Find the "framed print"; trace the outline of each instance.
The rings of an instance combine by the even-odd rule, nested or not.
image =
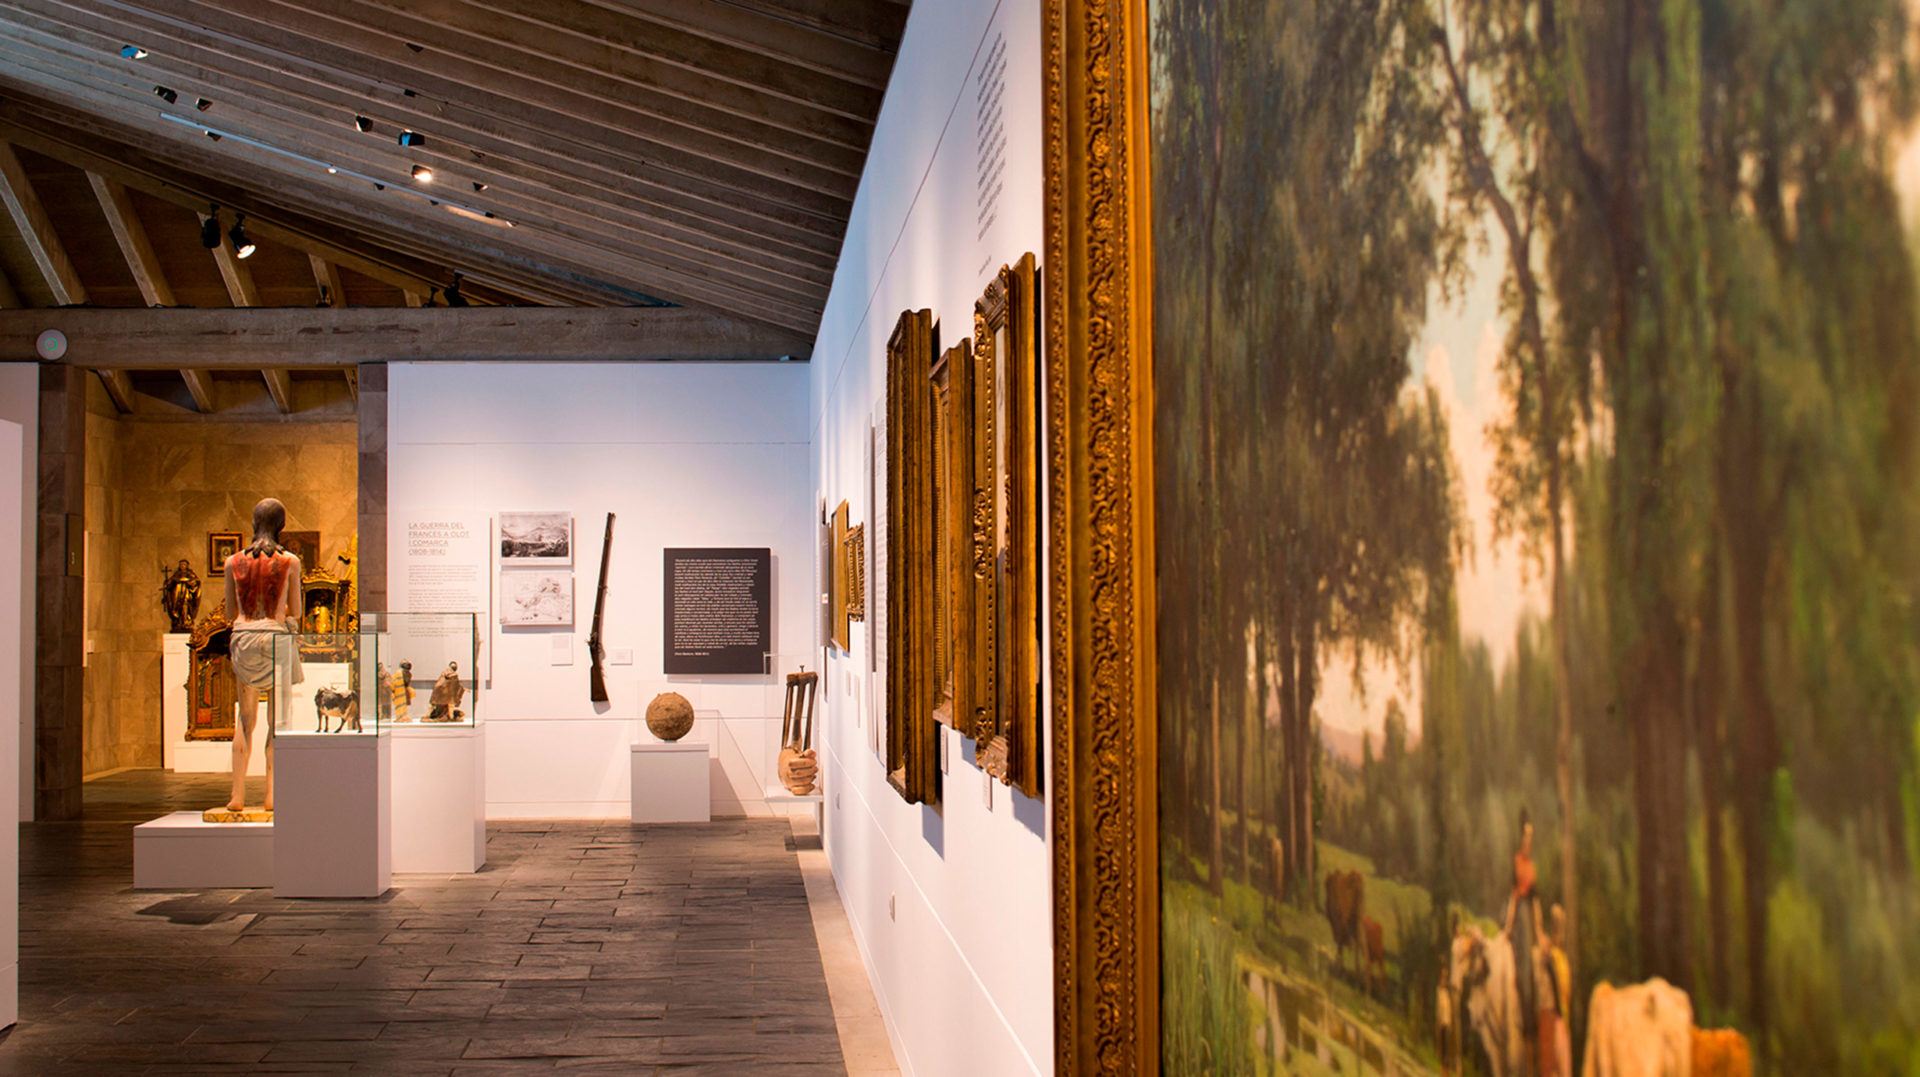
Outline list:
[[[934,571],[934,471],[923,463],[934,454],[930,420],[933,398],[929,376],[934,357],[932,311],[903,311],[889,339],[886,386],[888,406],[886,467],[888,515],[886,617],[886,766],[890,783],[908,803],[939,803],[936,711],[941,695]]]
[[[224,564],[227,558],[239,551],[243,536],[238,532],[213,532],[208,534],[207,572],[209,576],[216,577],[224,576]]]
[[[517,565],[536,567],[552,567],[571,566],[573,562],[573,518],[569,512],[522,512],[502,512],[499,516],[500,563],[502,567]]]
[[[500,622],[503,627],[568,626],[573,624],[573,575],[569,570],[517,569],[500,573]]]

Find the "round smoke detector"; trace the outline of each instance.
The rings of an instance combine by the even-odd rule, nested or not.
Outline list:
[[[68,341],[64,333],[56,329],[48,329],[39,334],[36,340],[36,348],[41,358],[49,361],[60,360],[68,351]]]

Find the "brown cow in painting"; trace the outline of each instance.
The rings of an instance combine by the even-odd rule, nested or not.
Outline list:
[[[1361,955],[1364,959],[1368,994],[1375,993],[1375,972],[1377,967],[1379,980],[1384,983],[1386,978],[1385,954],[1382,925],[1376,920],[1362,914]]]
[[[1692,1033],[1692,1060],[1691,1071],[1692,1077],[1750,1077],[1752,1070],[1750,1046],[1743,1034],[1733,1029],[1694,1029]]]
[[[1325,912],[1336,947],[1336,968],[1341,961],[1348,946],[1354,948],[1356,955],[1356,980],[1360,975],[1361,941],[1361,921],[1363,917],[1364,889],[1364,878],[1358,870],[1344,872],[1336,871],[1330,872],[1325,879]]]

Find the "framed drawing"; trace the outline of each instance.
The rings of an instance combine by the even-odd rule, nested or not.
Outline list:
[[[937,716],[965,737],[972,738],[995,705],[991,679],[994,642],[980,613],[983,583],[977,529],[982,521],[976,477],[980,471],[975,354],[971,340],[963,339],[945,352],[933,375],[935,402],[933,424],[937,448],[933,473],[940,493],[929,509],[936,550],[933,565],[933,585],[942,642],[937,654],[940,667],[935,674],[943,695]]]
[[[500,623],[505,627],[568,626],[573,623],[573,576],[569,570],[518,569],[500,573]]]
[[[499,516],[500,564],[504,567],[515,565],[534,567],[570,567],[572,563],[573,518],[569,512],[502,512]]]
[[[866,621],[866,566],[865,523],[848,528],[841,550],[841,557],[845,564],[847,584],[846,615],[849,621],[862,622]]]
[[[238,532],[213,532],[208,534],[208,559],[207,572],[209,576],[216,577],[224,576],[224,564],[227,558],[240,550],[242,535]]]
[[[320,533],[316,531],[283,531],[281,537],[281,546],[299,558],[303,572],[303,578],[314,573],[327,571],[320,563]]]
[[[933,540],[934,469],[924,465],[934,452],[927,418],[934,403],[928,375],[934,358],[932,311],[904,311],[889,339],[887,366],[887,446],[888,556],[886,695],[886,766],[890,782],[908,803],[937,803],[939,798],[935,709],[940,693],[932,564]]]

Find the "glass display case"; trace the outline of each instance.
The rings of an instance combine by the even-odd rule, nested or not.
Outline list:
[[[301,736],[377,736],[382,716],[373,701],[383,677],[381,634],[363,629],[355,632],[317,633],[277,633],[272,636],[274,684],[270,694],[274,737]]]
[[[479,676],[480,615],[469,613],[395,612],[361,613],[361,626],[382,635],[381,659],[387,671],[388,694],[381,711],[383,723],[472,726],[480,721],[481,680]]]
[[[476,677],[478,647],[477,614],[362,613],[355,632],[283,634],[273,637],[275,675],[273,725],[275,736],[376,735],[384,728],[405,724],[471,726],[479,722],[479,683]]]

